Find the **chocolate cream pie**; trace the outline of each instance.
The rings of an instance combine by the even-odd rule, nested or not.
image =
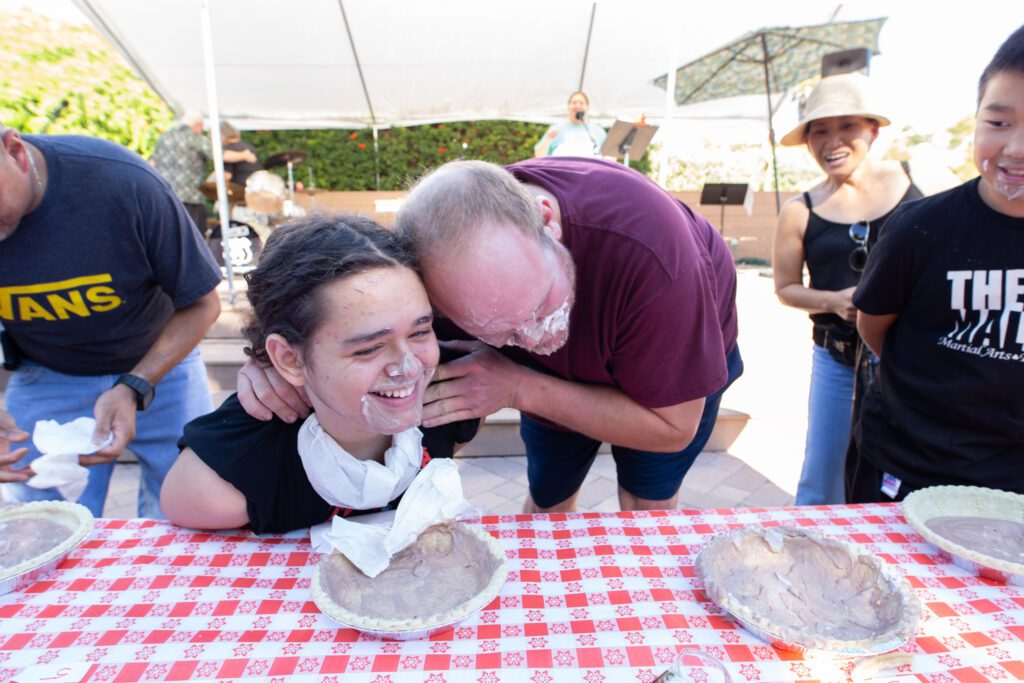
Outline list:
[[[31,570],[65,554],[84,539],[92,529],[93,517],[85,507],[73,503],[58,501],[46,501],[21,504],[0,510],[0,581],[5,580]]]
[[[1010,492],[979,487],[959,486],[935,486],[913,492],[903,501],[903,512],[909,524],[929,542],[944,551],[986,568],[990,568],[1009,576],[1024,577],[1024,496]]]
[[[508,575],[504,553],[497,541],[482,529],[457,522],[450,522],[427,528],[415,542],[395,555],[387,569],[370,579],[338,551],[321,558],[314,573],[312,588],[315,602],[325,614],[347,626],[373,632],[399,632],[427,630],[452,624],[485,606],[497,596]]]
[[[921,608],[906,579],[894,572],[874,555],[855,546],[802,529],[785,527],[744,527],[712,538],[700,553],[694,565],[710,598],[742,623],[770,636],[773,645],[796,650],[821,650],[844,656],[891,651],[913,637]]]

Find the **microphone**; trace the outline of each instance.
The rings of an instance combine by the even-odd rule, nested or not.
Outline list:
[[[597,142],[590,130],[590,128],[583,123],[585,115],[585,111],[577,111],[575,114],[575,118],[581,125],[585,125],[585,129],[593,145],[594,156],[599,156],[600,152]]]
[[[59,117],[65,108],[69,105],[69,101],[66,99],[62,99],[58,106],[48,115],[46,123],[40,132],[45,134],[54,121]]]

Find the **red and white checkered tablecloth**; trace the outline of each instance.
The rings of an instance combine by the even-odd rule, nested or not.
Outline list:
[[[151,520],[99,520],[91,537],[52,575],[26,589],[0,597],[0,680],[7,681],[33,666],[87,664],[86,681],[165,681],[243,678],[286,681],[456,682],[653,681],[667,667],[680,647],[698,648],[725,662],[736,681],[842,680],[853,665],[811,660],[767,646],[725,617],[708,601],[691,563],[710,535],[743,524],[786,524],[810,527],[873,551],[908,577],[926,609],[915,640],[904,647],[914,660],[899,670],[898,680],[968,682],[1024,679],[1024,589],[974,577],[942,557],[906,524],[897,505],[598,514],[594,513],[484,517],[483,524],[506,548],[510,579],[495,602],[451,631],[420,641],[377,641],[334,625],[312,602],[309,586],[315,559],[304,533],[260,537],[239,533],[196,533]]]

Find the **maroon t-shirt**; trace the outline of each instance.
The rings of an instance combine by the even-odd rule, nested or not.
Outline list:
[[[521,363],[576,382],[614,385],[647,409],[665,407],[708,396],[722,388],[727,382],[725,355],[735,347],[737,332],[735,301],[736,273],[729,249],[714,227],[643,175],[621,165],[600,160],[549,157],[521,162],[507,168],[518,180],[540,186],[555,196],[560,206],[563,242],[571,253],[577,269],[576,302],[571,313],[568,343],[550,356],[535,355],[510,347],[502,352]]]

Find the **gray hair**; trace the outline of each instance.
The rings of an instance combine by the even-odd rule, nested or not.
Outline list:
[[[183,113],[178,122],[180,124],[192,127],[203,122],[203,115],[199,112],[194,110],[190,110]]]
[[[548,244],[542,218],[533,196],[507,171],[496,165],[481,161],[458,161],[445,164],[421,179],[414,185],[396,220],[395,229],[411,243],[421,256],[432,253],[456,253],[484,228],[484,223],[508,226],[534,237],[543,244]]]

